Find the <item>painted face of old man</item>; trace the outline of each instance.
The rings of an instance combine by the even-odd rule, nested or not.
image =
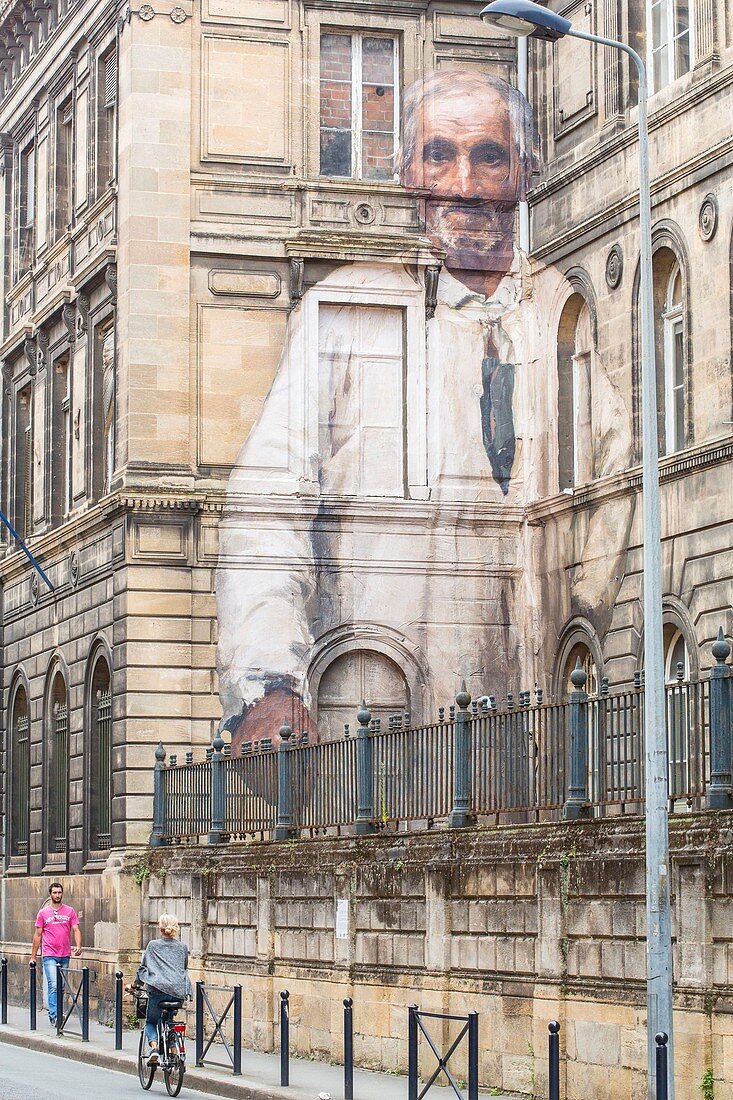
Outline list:
[[[406,94],[402,174],[405,185],[426,190],[426,230],[433,244],[446,252],[446,268],[466,283],[489,294],[509,268],[513,258],[514,225],[517,202],[525,195],[531,157],[531,118],[528,105],[518,92],[499,78],[467,71],[445,71],[434,74]]]

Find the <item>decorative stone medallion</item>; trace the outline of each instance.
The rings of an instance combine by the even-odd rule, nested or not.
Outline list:
[[[354,214],[355,220],[360,224],[364,224],[364,225],[373,223],[375,219],[375,210],[368,202],[361,202],[355,207]]]
[[[156,13],[150,4],[143,4],[139,10],[139,18],[144,21],[150,21],[154,18]]]
[[[69,576],[70,582],[73,587],[77,586],[79,578],[79,562],[77,550],[72,550],[69,556]]]
[[[700,207],[698,223],[699,231],[701,238],[706,242],[712,240],[717,230],[719,209],[717,199],[715,195],[711,193],[706,195]]]
[[[170,13],[170,17],[173,22],[177,24],[183,23],[187,17],[185,10],[179,6],[175,6]]]
[[[615,244],[611,249],[608,255],[606,263],[605,274],[607,285],[612,289],[617,289],[621,283],[623,272],[623,254],[620,245]]]
[[[35,607],[37,605],[39,597],[39,589],[38,576],[34,569],[32,573],[30,583],[30,604]]]

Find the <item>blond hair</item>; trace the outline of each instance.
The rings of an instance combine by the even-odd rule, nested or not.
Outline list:
[[[177,935],[179,931],[179,922],[176,916],[172,914],[164,913],[159,918],[158,924],[159,929],[163,935],[171,937]]]

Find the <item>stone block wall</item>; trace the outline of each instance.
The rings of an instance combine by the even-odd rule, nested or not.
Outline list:
[[[192,975],[214,985],[243,984],[244,1043],[259,1049],[276,1050],[279,992],[290,990],[292,1049],[303,1055],[339,1060],[342,1056],[342,998],[354,998],[355,1054],[360,1065],[403,1072],[407,1064],[407,1006],[413,1002],[428,1011],[459,1015],[475,1008],[479,1013],[481,1085],[543,1097],[547,1095],[547,1022],[561,1021],[563,1094],[572,1100],[646,1100],[644,822],[632,817],[614,820],[355,838],[340,838],[156,851],[142,897],[143,926],[151,929],[163,908],[177,912],[192,953]],[[701,1075],[711,1067],[721,1096],[733,1085],[733,1019],[729,969],[733,948],[730,839],[733,820],[731,813],[676,817],[671,822],[674,959],[676,987],[676,1067],[678,1100],[698,1100]],[[457,1024],[430,1022],[437,1043],[449,1043]],[[457,1076],[466,1076],[465,1056],[458,1050],[453,1060]],[[423,1070],[430,1068],[427,1048],[420,1048]]]

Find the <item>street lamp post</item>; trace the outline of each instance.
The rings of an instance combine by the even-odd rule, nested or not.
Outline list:
[[[643,465],[642,477],[644,558],[643,562],[645,754],[647,955],[647,1019],[648,1085],[650,1100],[656,1096],[655,1034],[662,1031],[669,1037],[670,1063],[673,1068],[673,1016],[671,925],[669,886],[668,791],[668,758],[666,737],[661,578],[661,533],[652,272],[651,203],[649,175],[646,68],[640,56],[627,44],[573,29],[570,21],[550,10],[528,0],[496,0],[481,11],[483,21],[516,37],[534,37],[551,41],[568,35],[618,50],[630,57],[637,69],[639,81],[638,116],[640,251],[640,313]],[[674,1100],[674,1073],[672,1067],[668,1089],[669,1100]]]

